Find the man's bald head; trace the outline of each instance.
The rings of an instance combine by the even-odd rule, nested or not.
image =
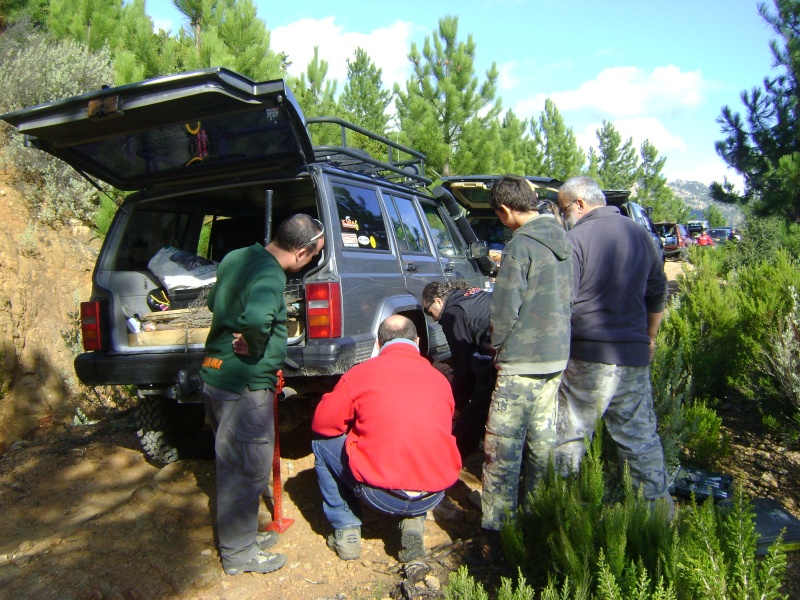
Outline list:
[[[378,331],[378,343],[380,347],[388,342],[397,339],[407,339],[416,343],[418,335],[414,323],[409,319],[401,315],[393,315],[386,318],[380,325]]]

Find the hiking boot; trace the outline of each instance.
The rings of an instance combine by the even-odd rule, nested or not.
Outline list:
[[[404,519],[400,522],[401,540],[402,549],[398,552],[398,557],[401,562],[407,562],[421,557],[425,555],[424,535],[424,526],[425,514],[420,516]]]
[[[336,552],[338,557],[343,560],[354,560],[360,558],[361,550],[361,544],[360,527],[353,527],[349,528],[337,529],[334,534],[329,535],[326,542],[328,547]]]
[[[255,541],[261,551],[266,550],[274,546],[279,540],[279,536],[277,532],[273,531],[259,531],[256,536]]]
[[[257,554],[247,563],[240,565],[226,565],[223,561],[223,566],[224,572],[228,575],[236,575],[247,572],[253,572],[263,574],[269,573],[277,570],[281,568],[285,565],[287,558],[284,554],[272,553],[262,551]]]

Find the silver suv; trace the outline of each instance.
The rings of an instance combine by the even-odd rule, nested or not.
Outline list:
[[[210,274],[229,250],[268,240],[274,224],[299,211],[323,221],[327,241],[319,260],[288,280],[285,299],[289,312],[289,348],[284,373],[288,396],[312,398],[332,387],[342,372],[374,355],[378,323],[391,314],[405,314],[418,326],[421,350],[432,359],[447,358],[449,350],[439,325],[426,318],[418,297],[428,281],[462,278],[477,286],[486,286],[494,264],[461,214],[461,207],[442,188],[429,192],[422,154],[336,118],[305,119],[290,90],[280,80],[258,83],[220,67],[110,88],[0,116],[28,137],[31,144],[69,163],[83,174],[133,192],[120,206],[95,264],[92,298],[80,306],[85,351],[75,359],[76,374],[85,385],[135,385],[139,393],[139,436],[149,458],[165,463],[207,449],[198,373],[210,318],[204,302],[208,282],[196,273]],[[154,268],[154,256],[165,253],[186,267],[188,279],[166,275]],[[313,147],[309,126],[335,128],[340,145]],[[386,155],[376,159],[348,143],[358,135],[385,149]]]

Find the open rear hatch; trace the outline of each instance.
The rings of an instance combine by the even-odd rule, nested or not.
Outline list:
[[[489,206],[488,199],[491,188],[494,183],[501,176],[497,175],[475,175],[471,176],[451,176],[442,178],[441,186],[450,191],[456,199],[471,215],[484,217],[495,216],[493,209]],[[528,176],[524,177],[534,186],[539,198],[557,201],[557,195],[558,189],[562,182],[553,178]]]
[[[63,160],[85,175],[99,179],[123,190],[182,185],[200,179],[207,181],[233,174],[239,175],[295,167],[313,161],[314,154],[302,111],[282,79],[256,83],[222,67],[165,77],[98,91],[17,111],[0,116],[26,136],[29,143]]]

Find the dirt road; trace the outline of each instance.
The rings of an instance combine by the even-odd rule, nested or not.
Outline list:
[[[400,538],[394,521],[378,514],[365,514],[363,555],[359,561],[342,562],[324,545],[329,529],[323,516],[307,428],[282,437],[283,515],[294,520],[275,549],[288,555],[287,567],[271,575],[226,576],[221,569],[214,540],[213,518],[215,493],[213,461],[180,461],[160,469],[145,462],[128,416],[123,415],[115,421],[78,428],[11,449],[0,460],[0,599],[136,599],[153,598],[242,599],[384,598],[404,579],[396,559]],[[467,495],[478,486],[479,455],[426,525],[427,548],[438,548],[427,562],[432,570],[427,581],[429,590],[447,582],[447,574],[458,567],[463,540],[476,534],[479,510]],[[264,502],[263,521],[271,520],[271,506]]]

